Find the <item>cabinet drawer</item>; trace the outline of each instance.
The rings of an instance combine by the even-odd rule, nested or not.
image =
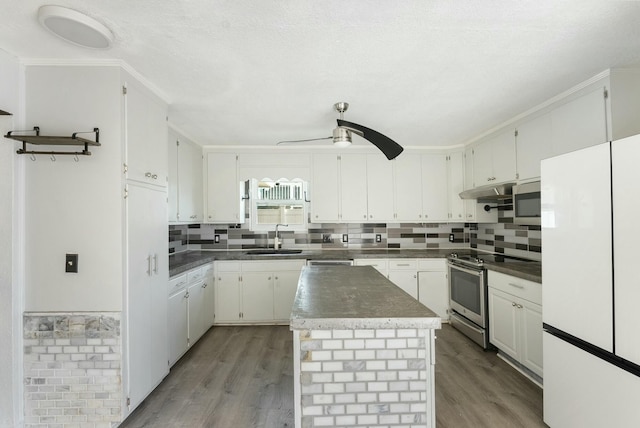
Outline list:
[[[202,274],[204,278],[210,277],[213,276],[213,264],[211,263],[202,267]]]
[[[181,289],[186,287],[187,283],[187,274],[183,274],[171,278],[168,283],[168,294],[170,295]]]
[[[489,270],[488,273],[488,286],[502,291],[531,302],[541,305],[542,303],[542,288],[541,284],[512,276]]]
[[[387,270],[387,260],[385,259],[356,259],[353,263],[357,266],[372,266],[379,270]]]
[[[418,271],[446,271],[447,267],[446,263],[446,259],[419,259],[418,262]]]
[[[215,271],[218,272],[240,272],[240,262],[234,261],[221,261],[219,262],[215,262]]]
[[[188,284],[192,284],[202,279],[203,277],[203,272],[202,268],[197,268],[191,270],[187,272],[187,280]]]
[[[242,262],[242,272],[265,272],[288,271],[300,271],[306,263],[305,260],[275,260],[271,261],[248,261]]]
[[[389,262],[389,270],[417,270],[417,260],[413,259],[390,259]]]

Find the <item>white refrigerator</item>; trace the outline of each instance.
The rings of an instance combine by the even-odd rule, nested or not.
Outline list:
[[[541,165],[543,318],[544,420],[550,427],[640,427],[640,261],[633,250],[640,244],[640,135],[603,144],[544,160]]]

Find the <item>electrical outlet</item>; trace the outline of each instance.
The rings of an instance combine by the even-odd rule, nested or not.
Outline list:
[[[454,234],[452,233],[450,233],[449,236],[449,242],[454,242],[455,238]]]
[[[322,242],[325,243],[330,243],[332,242],[331,235],[332,234],[322,234]]]
[[[78,254],[66,254],[65,268],[65,272],[68,273],[78,273]]]
[[[344,243],[348,243],[348,234],[342,234],[342,242]]]
[[[218,234],[214,235],[214,243],[220,243],[220,235],[216,235]]]
[[[376,234],[375,238],[375,242],[379,243],[383,241],[382,240],[381,234]]]

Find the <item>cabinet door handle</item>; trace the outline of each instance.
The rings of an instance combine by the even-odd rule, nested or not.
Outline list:
[[[157,174],[153,174],[151,177],[153,178],[151,179],[155,179],[153,180],[157,179],[158,175],[157,177]]]
[[[524,289],[525,287],[523,285],[512,283],[508,283],[509,285],[519,289]]]
[[[515,306],[519,309],[522,309],[524,307],[522,305],[518,304]]]
[[[158,274],[158,255],[156,254],[155,253],[153,257],[154,261],[154,267],[153,272],[156,274]]]
[[[278,280],[278,277],[276,275],[275,280]]]
[[[152,175],[151,172],[146,172],[145,175],[145,177],[150,178],[151,178]]]
[[[514,302],[512,302],[512,307],[516,307],[518,305]]]
[[[209,285],[207,283],[203,283],[202,288],[205,288]]]
[[[184,296],[185,299],[188,299],[189,297],[189,292],[187,291]]]
[[[152,269],[151,262],[152,264],[151,260],[152,258],[150,254],[147,258],[148,266],[147,265],[147,270],[146,272],[148,276],[151,276]]]

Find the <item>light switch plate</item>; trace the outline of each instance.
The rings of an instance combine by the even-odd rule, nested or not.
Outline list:
[[[78,273],[78,254],[66,254],[65,268],[65,272],[68,273]]]

